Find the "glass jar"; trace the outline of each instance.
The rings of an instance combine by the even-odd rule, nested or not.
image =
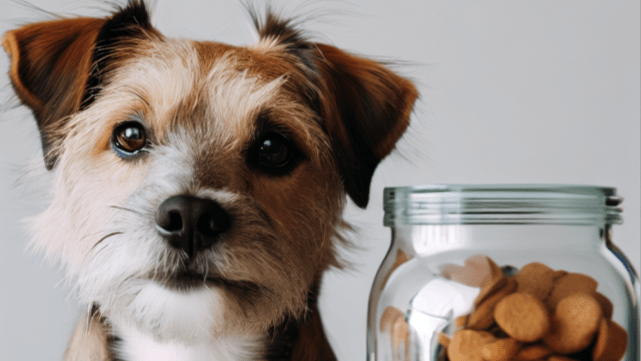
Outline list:
[[[541,352],[539,359],[546,360],[551,354],[592,361],[596,352],[603,359],[639,361],[639,280],[630,263],[611,241],[611,225],[621,223],[620,199],[612,188],[564,185],[426,185],[413,187],[385,188],[385,225],[392,229],[392,244],[375,278],[369,299],[367,346],[368,361],[416,360],[427,361],[483,360],[482,352],[492,353],[492,348],[483,346],[502,339],[504,351],[515,355],[502,355],[503,359],[518,359],[518,352]]]

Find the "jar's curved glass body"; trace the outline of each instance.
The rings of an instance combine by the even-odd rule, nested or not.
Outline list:
[[[639,282],[634,270],[625,257],[613,244],[611,238],[611,225],[621,222],[619,204],[621,200],[612,188],[546,185],[434,185],[415,187],[389,188],[385,190],[385,225],[392,227],[392,244],[375,278],[370,297],[368,318],[367,357],[369,361],[407,360],[442,361],[448,359],[444,341],[439,342],[439,335],[451,338],[456,331],[467,327],[482,285],[474,260],[484,257],[500,267],[506,278],[514,278],[524,266],[535,263],[555,272],[555,281],[568,273],[585,275],[599,283],[596,291],[612,302],[611,321],[626,331],[628,341],[622,361],[639,361]],[[598,333],[591,338],[590,346],[579,352],[573,352],[572,357],[591,360]],[[474,327],[506,336],[492,320],[492,326]],[[550,318],[554,313],[554,306],[550,306]]]

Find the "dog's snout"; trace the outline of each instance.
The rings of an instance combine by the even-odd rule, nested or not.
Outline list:
[[[181,195],[168,198],[159,206],[156,218],[156,223],[158,231],[168,242],[171,246],[183,250],[192,258],[200,251],[211,247],[218,239],[220,234],[229,228],[230,218],[227,212],[215,201],[187,195]]]

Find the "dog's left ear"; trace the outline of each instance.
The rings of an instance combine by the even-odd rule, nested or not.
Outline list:
[[[310,88],[303,91],[309,95],[309,102],[321,117],[331,140],[335,158],[343,179],[343,185],[346,192],[359,207],[364,208],[368,205],[371,179],[377,166],[394,148],[397,142],[408,127],[413,106],[418,96],[418,91],[412,82],[394,73],[380,63],[347,53],[333,46],[308,41],[296,26],[296,22],[281,18],[268,10],[264,22],[260,21],[255,11],[250,6],[249,10],[261,39],[280,46],[290,57],[309,79]]]
[[[316,52],[316,68],[319,74],[320,104],[320,112],[326,123],[327,130],[331,138],[337,163],[342,173],[345,191],[359,207],[364,208],[368,205],[371,179],[379,162],[389,154],[408,127],[414,103],[418,96],[418,92],[412,82],[394,73],[378,62],[349,54],[333,46],[322,44],[315,44]]]

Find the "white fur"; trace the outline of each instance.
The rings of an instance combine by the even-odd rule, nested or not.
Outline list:
[[[257,338],[237,338],[233,337],[221,339],[207,343],[188,344],[173,342],[159,342],[134,328],[128,327],[116,327],[114,331],[124,340],[116,347],[117,356],[126,361],[245,361],[258,360],[261,341]]]
[[[216,289],[206,287],[198,290],[183,292],[169,290],[153,282],[148,282],[143,286],[129,305],[128,310],[122,314],[117,310],[112,310],[111,315],[115,323],[121,323],[141,325],[146,328],[153,329],[155,335],[162,335],[162,339],[170,339],[188,343],[206,343],[215,340],[215,335],[221,332],[214,328],[222,323],[223,313],[223,303]]]

